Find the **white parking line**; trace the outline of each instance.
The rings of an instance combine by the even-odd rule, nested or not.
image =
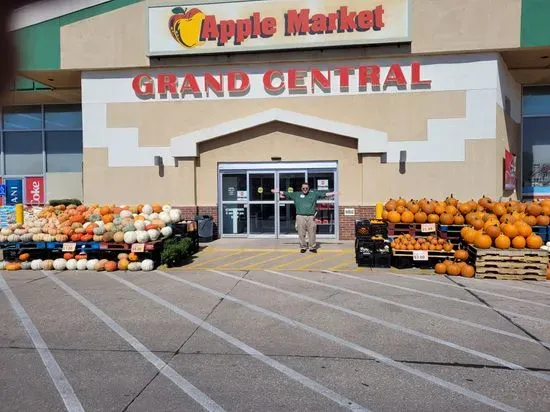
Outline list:
[[[395,301],[368,294],[322,282],[312,280],[280,272],[276,272],[271,270],[266,270],[266,271],[277,275],[304,282],[321,286],[359,296],[369,299],[407,309],[413,311],[442,319],[451,321],[479,329],[492,332],[535,344],[544,346],[550,349],[550,343],[538,341],[529,337],[499,329],[494,328],[484,325],[445,315]]]
[[[438,281],[430,279],[424,279],[395,273],[387,272],[387,273],[397,277],[416,280],[420,281],[424,281],[432,283],[439,284],[450,287],[463,289],[464,290],[473,291],[484,294],[503,298],[526,303],[533,305],[550,308],[550,305],[525,299],[518,298],[489,291],[477,288],[471,288],[467,286],[459,284]]]
[[[214,270],[209,271],[225,276],[237,279],[241,279],[241,281],[253,284],[266,289],[272,290],[303,300],[336,310],[383,326],[394,330],[443,345],[495,363],[513,370],[526,370],[526,368],[516,364],[499,358],[492,355],[477,351],[427,334],[370,316],[347,308],[332,304],[301,294],[282,289],[259,282]],[[539,378],[550,381],[550,375],[529,371],[528,373]],[[277,274],[279,272],[269,271],[271,273]]]
[[[154,354],[137,339],[127,331],[100,309],[51,273],[43,271],[45,275],[89,310],[111,329],[129,344],[161,373],[176,385],[205,409],[209,411],[223,412],[225,410],[213,400],[193,385],[160,358]]]
[[[39,354],[44,365],[58,392],[62,399],[67,411],[72,412],[84,411],[83,407],[70,384],[59,365],[56,361],[34,324],[20,303],[0,273],[0,288],[7,298],[14,312],[32,341],[36,349]]]
[[[515,317],[522,318],[537,322],[550,324],[550,320],[535,317],[501,309],[497,309],[478,302],[474,302],[439,294],[424,291],[412,288],[405,287],[383,282],[373,280],[351,275],[345,273],[326,270],[322,270],[322,272],[358,280],[369,283],[377,284],[388,287],[407,291],[416,293],[441,299],[447,300],[478,307],[508,315]]]
[[[190,286],[223,299],[237,303],[250,309],[280,321],[292,327],[296,327],[366,355],[375,359],[387,365],[413,375],[443,388],[462,395],[468,398],[496,408],[505,411],[517,411],[517,409],[485,396],[414,368],[366,348],[326,332],[261,307],[190,281],[186,280],[158,270],[156,272],[163,276]],[[212,272],[220,273],[221,272],[212,270]],[[238,278],[242,280],[246,279]]]
[[[297,382],[317,393],[329,399],[344,408],[354,411],[364,411],[368,412],[369,410],[362,406],[339,394],[298,372],[271,358],[221,330],[160,297],[134,284],[111,273],[105,273],[108,277],[119,282],[177,314],[189,321],[219,337],[229,343],[258,360],[275,369]]]

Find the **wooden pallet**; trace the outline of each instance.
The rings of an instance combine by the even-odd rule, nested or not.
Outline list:
[[[509,274],[487,273],[476,273],[475,278],[480,279],[486,279],[509,280],[529,280],[542,281],[546,280],[546,276],[537,274]]]
[[[468,245],[468,250],[476,259],[500,261],[534,262],[544,263],[548,263],[549,259],[549,254],[547,251],[538,249],[511,249],[503,250],[495,248],[485,249],[479,249],[472,245]]]
[[[480,260],[476,262],[476,267],[482,269],[480,268],[492,269],[490,268],[499,269],[525,269],[542,270],[546,270],[547,266],[547,263],[527,262],[503,261],[486,261]]]

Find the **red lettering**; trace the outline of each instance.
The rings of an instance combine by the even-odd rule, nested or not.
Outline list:
[[[354,69],[348,66],[344,66],[340,67],[336,67],[336,73],[339,75],[340,79],[340,90],[342,91],[346,91],[349,87],[349,78]]]
[[[221,73],[219,76],[219,82],[211,73],[205,72],[204,75],[205,90],[207,94],[209,89],[213,91],[214,93],[219,94],[223,94],[223,76]]]
[[[421,71],[421,66],[419,62],[413,62],[411,65],[411,84],[414,86],[431,86],[432,81],[430,80],[421,80],[421,76],[420,69]]]
[[[327,19],[325,15],[323,14],[316,14],[312,16],[311,20],[311,24],[309,32],[311,34],[320,34],[324,33],[327,29]]]
[[[204,41],[207,40],[214,40],[219,37],[219,33],[215,16],[207,15],[203,21],[202,24],[201,32],[200,36],[200,40]]]
[[[146,74],[139,74],[134,77],[132,83],[132,87],[137,96],[149,96],[154,95],[155,91],[154,86],[154,82],[152,77]]]
[[[357,26],[357,30],[360,31],[366,31],[372,28],[373,26],[373,12],[369,10],[365,10],[358,13],[356,20]]]
[[[337,25],[338,15],[335,13],[329,13],[328,16],[328,27],[327,32],[334,32],[336,29],[337,31]]]
[[[384,84],[384,88],[394,84],[398,86],[406,86],[407,82],[402,70],[399,64],[392,64],[389,69],[389,71],[385,79]]]
[[[251,35],[252,31],[252,23],[250,19],[240,19],[236,21],[235,35],[235,39],[234,44],[239,45],[247,38]]]
[[[218,39],[218,45],[220,46],[224,46],[228,41],[231,38],[235,35],[235,22],[232,20],[222,20],[219,24],[220,33]]]
[[[375,9],[373,13],[374,15],[374,30],[377,31],[381,30],[385,25],[383,19],[384,10],[382,5],[378,5]]]
[[[268,17],[264,19],[263,19],[261,23],[261,29],[262,37],[269,37],[273,36],[276,32],[276,19],[272,17]]]
[[[157,76],[158,88],[158,94],[167,94],[168,92],[172,94],[177,94],[177,77],[173,74],[160,74]]]
[[[244,72],[230,72],[227,74],[228,82],[228,89],[230,94],[236,93],[247,92],[250,86],[250,80],[248,75]],[[240,86],[237,86],[237,81],[241,82]]]
[[[289,91],[299,92],[298,91],[302,92],[307,91],[307,87],[305,84],[305,78],[307,75],[307,71],[304,69],[290,69],[288,72],[288,83]]]
[[[295,10],[289,10],[285,15],[285,35],[307,34],[308,30],[309,18],[310,9],[301,9],[299,13]]]
[[[370,66],[359,66],[359,86],[361,89],[365,89],[368,83],[371,83],[373,87],[380,87],[380,67],[376,65],[372,65]]]
[[[256,38],[257,37],[261,35],[260,13],[256,12],[251,16],[252,26],[252,37]]]
[[[195,95],[197,94],[200,95],[201,93],[197,81],[193,73],[188,73],[186,74],[185,74],[182,86],[180,90],[182,97],[185,97],[186,92],[187,93],[191,93]]]
[[[315,85],[322,89],[326,92],[326,91],[330,91],[331,87],[330,71],[328,69],[326,77],[320,70],[316,68],[311,68],[311,88],[314,93]]]
[[[356,12],[348,13],[348,6],[341,6],[338,12],[340,17],[339,26],[339,31],[345,31],[352,32],[355,28],[355,20]]]
[[[285,89],[284,77],[283,73],[279,70],[268,70],[263,77],[263,84],[265,89],[269,92],[279,92]],[[274,86],[273,82],[274,77],[280,79],[278,86]]]

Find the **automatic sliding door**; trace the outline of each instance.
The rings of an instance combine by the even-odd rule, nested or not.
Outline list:
[[[296,224],[296,210],[293,201],[282,197],[279,200],[279,235],[297,235]],[[306,181],[306,171],[292,171],[286,172],[278,172],[279,189],[283,191],[293,192],[299,192],[302,184]]]
[[[335,235],[336,231],[336,223],[335,202],[334,197],[329,197],[324,199],[319,200],[317,206],[317,213],[315,218],[317,225],[317,233],[321,235]],[[313,171],[308,171],[308,183],[310,188],[322,192],[335,192],[335,171]]]
[[[276,221],[275,194],[270,191],[275,188],[275,172],[249,172],[249,186],[250,190],[249,203],[249,234],[256,235],[275,236],[276,232]]]
[[[221,209],[221,231],[222,235],[245,235],[248,233],[247,218],[247,178],[246,172],[224,173],[221,176],[221,198],[222,202]]]

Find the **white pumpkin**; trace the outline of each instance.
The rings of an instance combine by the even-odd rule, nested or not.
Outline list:
[[[171,209],[169,212],[170,218],[170,222],[175,223],[177,223],[181,221],[182,219],[181,210],[179,209]]]
[[[150,225],[152,222],[149,220],[147,219],[143,221],[145,225],[146,226]]]
[[[165,222],[166,223],[170,223],[171,220],[170,215],[168,212],[161,212],[159,215],[159,219]]]
[[[161,229],[161,233],[163,237],[167,237],[166,238],[171,236],[173,232],[172,233],[172,228],[170,226],[166,226]]]
[[[5,235],[0,235],[0,242],[2,242],[2,243],[7,241],[7,236]]]
[[[45,236],[41,233],[37,234],[35,234],[32,236],[32,240],[36,242],[38,242],[43,241],[44,237]]]
[[[29,229],[29,233],[36,234],[41,233],[42,231],[41,229],[36,227],[33,227]]]
[[[95,235],[103,235],[106,231],[105,227],[103,226],[99,226],[93,229],[94,236]]]
[[[146,259],[141,262],[141,269],[144,271],[152,271],[154,268],[154,264],[153,260],[149,259]]]
[[[86,222],[83,224],[83,228],[86,229],[87,227],[88,226],[92,223],[90,222]]]
[[[47,234],[46,234],[44,235],[43,236],[43,241],[47,242],[51,242],[55,241],[55,237],[51,235]]]
[[[82,260],[78,260],[76,265],[76,269],[81,271],[83,270],[87,270],[87,260],[85,259],[80,259]]]
[[[132,244],[136,242],[137,240],[137,236],[135,231],[129,231],[124,233],[124,242],[128,244]]]
[[[549,240],[546,244],[546,246],[550,247],[550,242]]]
[[[148,216],[148,220],[152,221],[158,219],[159,219],[159,214],[157,213],[152,213]]]
[[[9,241],[7,242],[18,242],[20,241],[20,237],[19,235],[11,234],[12,235],[9,235],[7,240]]]
[[[29,233],[28,233],[21,235],[21,241],[24,242],[31,242],[33,237],[33,235]]]
[[[95,270],[97,264],[99,260],[97,259],[90,259],[92,260],[87,260],[87,270]]]
[[[43,260],[41,259],[36,259],[31,261],[31,269],[34,270],[41,270],[43,267]]]
[[[134,226],[138,232],[139,231],[145,230],[145,222],[142,220],[138,220],[134,222]]]
[[[15,234],[20,236],[25,234],[28,232],[24,229],[19,228],[14,230],[14,234]]]
[[[162,211],[167,212],[168,212],[172,209],[171,205],[166,204],[162,206]]]
[[[12,232],[10,229],[6,228],[2,228],[0,231],[1,236],[2,235],[9,236],[9,235],[13,233]]]
[[[149,229],[147,232],[149,237],[151,241],[155,241],[159,239],[160,235],[160,231],[156,229]]]
[[[129,262],[128,269],[130,271],[140,271],[141,269],[141,263],[139,262],[131,262],[130,264]]]
[[[58,271],[61,271],[66,269],[66,260],[62,258],[57,258],[59,259],[55,259],[53,263],[53,268]]]
[[[123,218],[132,218],[133,216],[132,212],[128,210],[122,210],[120,213],[120,217]]]
[[[21,262],[21,270],[30,270],[31,268],[31,262],[27,261],[23,261],[25,262]]]
[[[136,239],[138,243],[145,243],[149,241],[149,237],[148,232],[143,230],[138,230],[140,231],[136,231]]]
[[[77,268],[77,260],[75,259],[68,259],[70,260],[66,261],[66,269],[69,270],[76,270]],[[54,264],[55,266],[55,261]]]
[[[4,270],[6,265],[6,262],[4,261],[0,261],[0,270]]]
[[[142,213],[143,213],[147,215],[151,214],[153,211],[153,209],[151,205],[147,204],[145,205],[144,205],[142,209]]]

